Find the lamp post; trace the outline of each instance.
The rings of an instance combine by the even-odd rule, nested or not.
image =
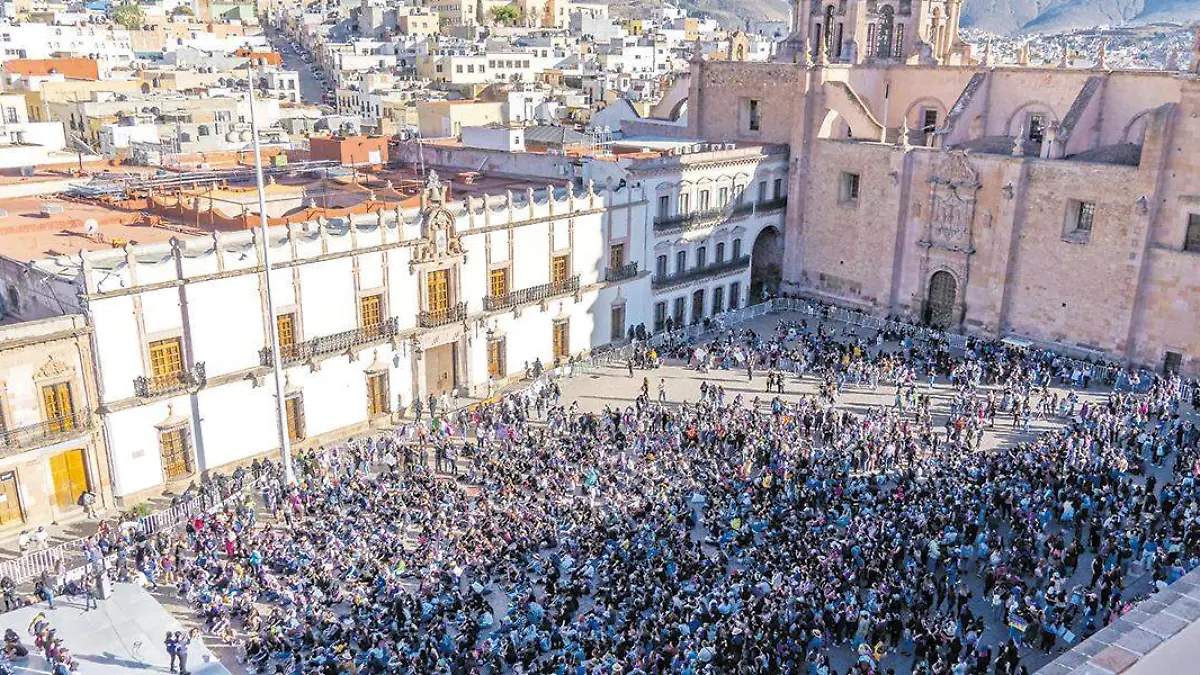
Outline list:
[[[255,109],[255,87],[252,75],[249,90],[250,114],[256,183],[260,216],[260,239],[262,246],[262,254],[267,305],[267,322],[272,359],[272,372],[276,401],[276,422],[281,451],[281,460],[283,464],[285,484],[292,485],[296,483],[286,419],[282,369],[282,359],[275,317],[275,305],[273,299],[271,276],[271,257],[268,236],[268,221],[257,119]]]

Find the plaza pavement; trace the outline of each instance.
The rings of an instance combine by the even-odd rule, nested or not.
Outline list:
[[[0,615],[0,632],[12,627],[30,651],[29,658],[13,661],[17,675],[49,674],[52,669],[35,646],[29,628],[35,616],[43,612],[58,636],[81,666],[80,675],[117,675],[133,673],[168,673],[170,664],[164,645],[165,632],[185,629],[148,593],[135,584],[114,584],[112,596],[105,600],[98,600],[98,608],[85,613],[81,597],[56,597],[53,611],[41,603]],[[188,670],[196,675],[230,675],[230,671],[218,662],[201,641],[193,641],[188,653]]]

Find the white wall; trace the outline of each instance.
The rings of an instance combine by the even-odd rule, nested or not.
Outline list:
[[[185,422],[190,430],[197,469],[202,471],[277,450],[273,387],[259,359],[266,342],[258,248],[249,231],[180,240],[179,248],[158,244],[86,254],[84,274],[96,336],[103,402],[113,411],[104,417],[113,448],[118,497],[154,489],[163,482],[158,428]],[[630,261],[645,247],[643,203],[628,192],[570,196],[560,187],[550,200],[546,191],[483,200],[448,204],[467,256],[459,261],[459,283],[451,300],[467,303],[468,320],[435,330],[458,337],[466,347],[461,383],[482,394],[487,382],[487,328],[508,337],[506,360],[510,374],[520,373],[525,361],[551,363],[553,324],[558,319],[570,320],[570,349],[574,354],[611,341],[611,306],[625,302],[627,326],[646,321],[650,298],[648,275],[613,283],[604,282],[608,247],[614,236],[626,242]],[[285,367],[285,389],[303,395],[306,438],[333,437],[367,425],[366,373],[387,372],[391,408],[408,405],[425,386],[409,342],[432,332],[417,328],[423,274],[409,267],[414,242],[424,241],[424,227],[417,211],[406,211],[399,223],[395,212],[385,213],[382,229],[377,215],[356,216],[353,232],[343,219],[274,229],[270,237],[273,264],[272,283],[277,313],[296,313],[296,343],[357,329],[359,296],[385,292],[385,316],[394,317],[401,333],[395,340],[378,340]],[[144,354],[149,340],[181,335],[186,368],[203,361],[208,385],[173,397],[140,399],[134,396],[134,378],[151,375]],[[501,311],[483,311],[490,266],[509,263],[513,291],[549,283],[552,253],[570,250],[573,274],[580,275],[581,291]]]

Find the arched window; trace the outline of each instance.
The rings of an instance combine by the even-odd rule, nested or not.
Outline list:
[[[892,43],[894,24],[894,9],[889,5],[883,5],[880,9],[879,13],[880,17],[879,21],[877,50],[875,54],[878,58],[885,59],[892,57]]]
[[[818,58],[821,49],[827,49],[832,45],[835,10],[834,6],[831,4],[826,7],[824,14],[824,20],[823,25],[818,23],[816,39],[814,41],[814,59]]]
[[[207,136],[210,134],[209,129],[207,125],[200,125],[197,130],[198,136]]]

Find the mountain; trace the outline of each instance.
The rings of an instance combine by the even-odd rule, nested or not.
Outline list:
[[[1200,18],[1200,0],[965,0],[962,27],[979,29],[1002,35],[1033,32],[1056,32],[1101,26],[1125,26],[1167,22],[1187,23]],[[785,20],[789,17],[789,0],[681,0],[680,5],[690,11],[710,16],[726,27],[741,27],[746,21],[760,19]],[[646,0],[612,0],[613,15],[635,18],[646,18],[656,3]]]
[[[985,30],[1002,35],[1033,32],[1046,33],[1101,26],[1126,26],[1165,22],[1188,22],[1200,16],[1200,0],[965,0],[962,26]]]

